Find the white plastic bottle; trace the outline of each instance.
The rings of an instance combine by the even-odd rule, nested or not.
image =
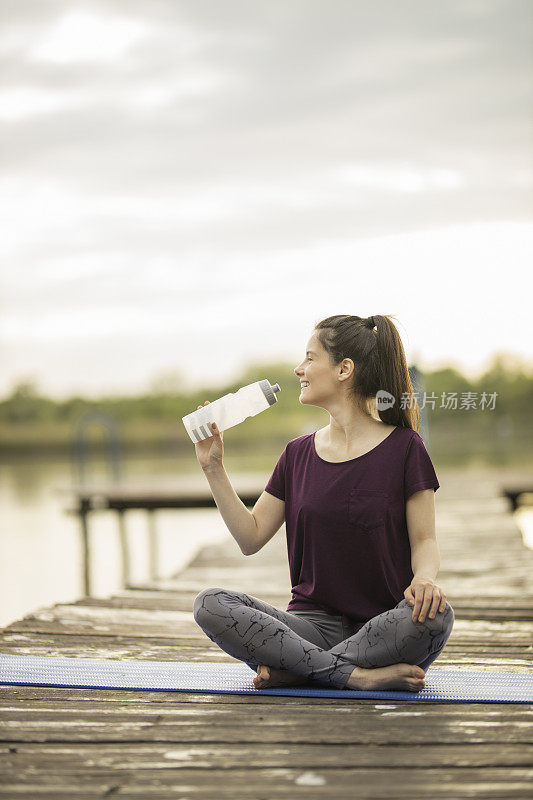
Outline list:
[[[211,423],[215,422],[220,432],[236,425],[268,408],[279,400],[275,394],[281,390],[279,384],[271,385],[267,378],[242,387],[236,393],[229,393],[182,418],[183,423],[193,443],[203,440],[212,436]]]

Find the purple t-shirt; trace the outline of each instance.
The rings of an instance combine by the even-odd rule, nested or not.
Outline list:
[[[416,491],[429,488],[438,489],[439,484],[431,459],[420,435],[412,429],[398,426],[379,444],[368,452],[356,458],[336,463],[325,461],[316,452],[313,433],[297,437],[287,443],[264,490],[285,502],[285,520],[292,595],[287,611],[321,609],[333,615],[341,615],[355,633],[370,619],[397,605],[412,580],[411,551],[405,513],[406,500]]]

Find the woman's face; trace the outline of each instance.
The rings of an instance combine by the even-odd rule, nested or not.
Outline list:
[[[323,406],[325,402],[335,397],[340,391],[342,382],[338,380],[339,368],[331,366],[328,354],[322,346],[316,334],[313,334],[306,345],[306,355],[302,362],[294,371],[301,383],[305,384],[301,387],[300,402]]]

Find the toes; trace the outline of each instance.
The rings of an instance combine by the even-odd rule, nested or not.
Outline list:
[[[264,686],[268,681],[270,677],[270,670],[268,666],[263,665],[259,665],[257,672],[257,676],[253,679],[254,685],[257,687],[255,688]]]

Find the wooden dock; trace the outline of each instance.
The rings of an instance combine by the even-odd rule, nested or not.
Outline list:
[[[530,798],[533,793],[533,709],[531,704],[445,703],[147,691],[0,686],[0,797],[5,798],[253,798],[369,798],[405,799]],[[191,616],[194,597],[202,589],[213,585],[245,591],[284,609],[291,597],[284,528],[255,556],[244,557],[229,534],[225,543],[204,548],[187,568],[173,578],[130,587],[107,599],[86,598],[77,602],[39,610],[0,630],[0,653],[119,659],[235,662],[207,638]],[[445,649],[429,669],[533,671],[533,551],[525,547],[502,490],[501,474],[490,470],[473,472],[441,469],[436,497],[437,527],[442,563],[438,579],[455,611],[455,625]],[[523,471],[516,474],[517,484],[524,481]]]

